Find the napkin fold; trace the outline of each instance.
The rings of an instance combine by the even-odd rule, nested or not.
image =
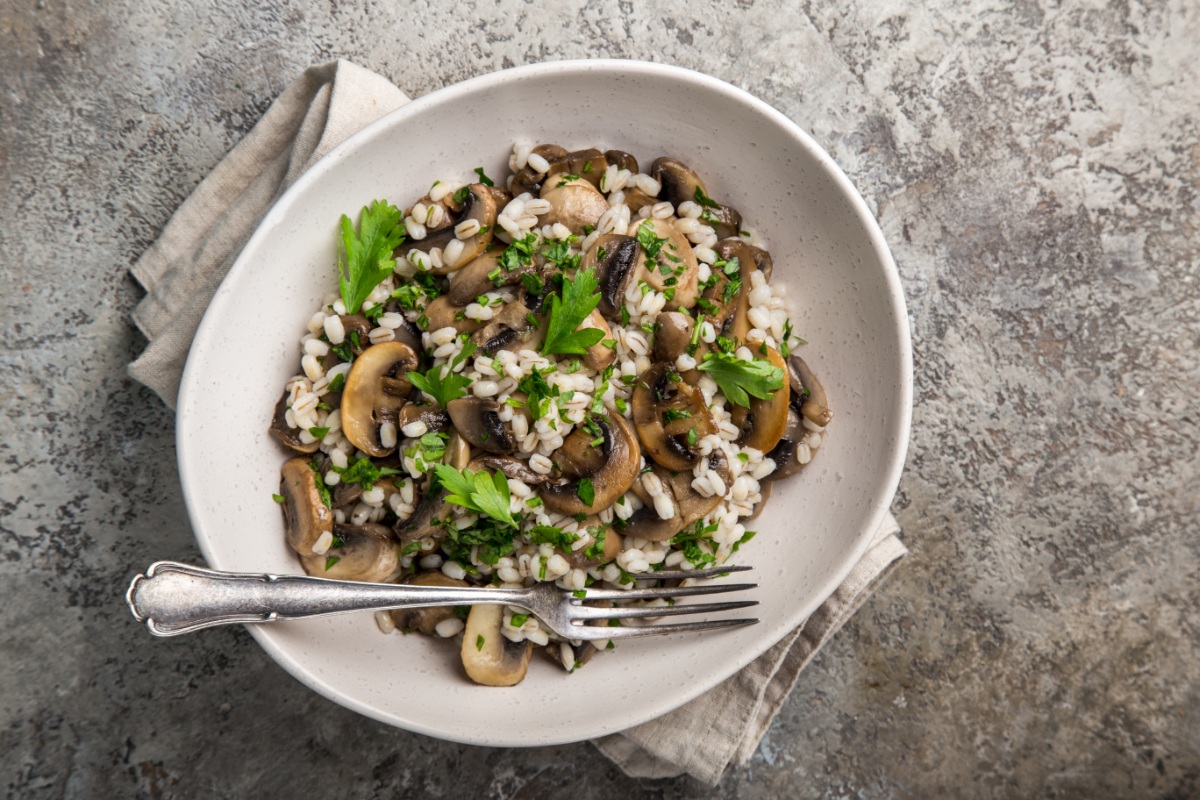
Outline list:
[[[274,201],[309,167],[354,132],[407,102],[409,98],[384,77],[344,60],[307,68],[274,102],[263,117],[183,202],[151,247],[130,270],[148,293],[133,311],[133,319],[150,343],[128,369],[130,376],[155,391],[169,406],[174,407],[186,358],[197,327],[217,287]],[[856,610],[907,551],[898,537],[899,526],[889,513],[866,552],[835,592],[801,625],[728,680],[706,694],[657,719],[594,741],[595,746],[630,776],[656,778],[687,774],[714,785],[731,765],[747,762],[787,697],[803,667]]]

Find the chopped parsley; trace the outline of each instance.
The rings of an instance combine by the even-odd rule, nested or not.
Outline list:
[[[590,507],[595,503],[595,490],[593,482],[590,478],[585,477],[579,480],[576,493],[580,500],[586,505]]]
[[[341,560],[340,557],[334,556],[330,556],[326,558],[325,567],[325,571],[329,570]]]
[[[273,500],[277,503],[282,504],[286,501],[283,495],[273,493],[272,496]]]
[[[693,196],[694,201],[700,206],[710,208],[717,208],[720,206],[716,202],[706,195],[703,189],[697,184],[694,191]]]
[[[328,508],[332,509],[332,496],[330,491],[324,480],[323,475],[319,468],[318,462],[315,458],[307,464],[314,473],[314,480],[319,495],[324,505]]]
[[[402,474],[400,471],[386,467],[380,467],[374,464],[370,458],[365,457],[353,460],[346,468],[333,467],[334,471],[338,474],[342,483],[349,484],[359,484],[365,492],[371,490],[376,482],[382,478]]]
[[[476,637],[475,646],[477,651],[481,651],[485,643],[485,638],[481,634]]]
[[[309,434],[317,440],[323,440],[328,434],[331,428],[327,427],[310,427],[308,430]]]
[[[479,176],[479,182],[486,186],[491,187],[495,185],[493,180],[485,174],[483,167],[476,167],[473,171]]]
[[[439,482],[448,493],[445,501],[480,513],[500,523],[517,529],[517,522],[513,517],[510,510],[511,497],[506,476],[500,470],[492,474],[485,471],[458,470],[451,466],[439,463],[434,467]]]

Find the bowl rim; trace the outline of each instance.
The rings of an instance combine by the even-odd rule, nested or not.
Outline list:
[[[900,405],[889,433],[895,443],[865,524],[848,556],[822,582],[813,602],[792,612],[789,630],[797,627],[832,595],[862,557],[887,514],[899,483],[907,452],[911,425],[913,382],[912,352],[907,309],[899,274],[877,221],[855,186],[827,152],[807,132],[780,111],[746,91],[716,77],[675,65],[624,59],[582,59],[535,63],[487,73],[433,91],[400,106],[347,137],[308,169],[276,199],[238,255],[209,304],[189,348],[176,405],[176,450],[183,498],[194,537],[208,565],[219,561],[203,534],[198,501],[199,479],[187,463],[190,395],[201,390],[196,355],[214,335],[225,304],[232,301],[230,278],[247,268],[248,257],[287,214],[291,206],[347,154],[424,110],[510,81],[553,74],[607,74],[671,79],[689,83],[748,105],[790,133],[845,196],[868,235],[871,248],[883,268],[888,301],[893,311],[893,330],[901,364],[897,399]],[[740,652],[733,666],[693,681],[669,700],[669,705],[630,713],[619,729],[596,731],[582,736],[557,734],[532,740],[499,732],[499,736],[459,735],[409,719],[401,719],[347,695],[330,682],[320,678],[283,649],[264,626],[244,626],[272,659],[305,686],[349,709],[392,726],[446,740],[485,746],[539,746],[569,743],[616,732],[652,720],[700,696],[738,672],[777,643],[769,640],[761,649]]]

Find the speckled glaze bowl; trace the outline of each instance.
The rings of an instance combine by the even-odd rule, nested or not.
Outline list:
[[[336,286],[336,223],[378,196],[409,204],[438,177],[467,176],[476,165],[503,176],[513,140],[623,149],[647,163],[660,154],[676,155],[699,172],[714,197],[739,209],[767,243],[775,263],[774,281],[788,284],[797,333],[810,342],[800,352],[824,382],[835,415],[819,453],[801,474],[779,484],[754,526],[760,535],[737,556],[757,569],[760,624],[727,632],[625,641],[571,676],[537,656],[524,683],[509,689],[477,687],[465,677],[454,645],[417,636],[382,635],[370,613],[249,627],[266,652],[303,683],[346,707],[404,729],[467,743],[501,746],[554,744],[609,734],[656,717],[704,693],[743,667],[809,616],[846,576],[884,516],[899,479],[908,438],[912,391],[910,338],[898,275],[879,229],[858,193],[826,153],[791,121],[765,103],[719,80],[680,68],[624,60],[544,63],[479,77],[417,99],[354,135],[307,172],[272,208],[212,300],[190,351],[178,405],[178,449],[184,494],[198,543],[212,568],[300,574],[300,564],[285,542],[280,511],[272,499],[286,455],[266,432],[280,387],[297,369],[297,343],[310,314]]]

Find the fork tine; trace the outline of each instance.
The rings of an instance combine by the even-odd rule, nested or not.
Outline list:
[[[753,600],[713,603],[699,603],[660,607],[614,607],[610,608],[586,606],[572,608],[570,614],[573,619],[585,620],[667,616],[725,611],[757,605],[759,601]]]
[[[571,637],[577,640],[589,641],[632,638],[653,635],[690,632],[698,632],[756,624],[759,620],[755,618],[741,618],[737,619],[704,621],[632,627],[598,627],[588,626],[572,627]]]
[[[679,587],[665,587],[645,589],[631,589],[627,590],[613,589],[586,589],[586,600],[627,600],[690,596],[741,591],[757,588],[757,584],[708,584],[699,586]]]
[[[635,576],[635,579],[673,579],[704,578],[721,576],[736,572],[750,571],[753,567],[746,565],[724,565],[705,569],[684,571],[680,570],[663,570]]]

